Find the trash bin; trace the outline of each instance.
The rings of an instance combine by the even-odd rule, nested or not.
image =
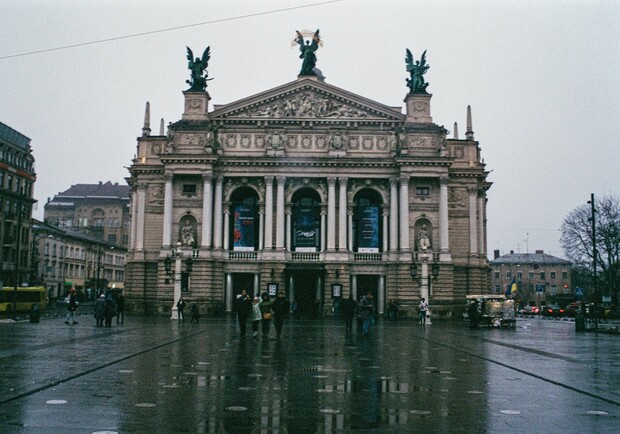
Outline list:
[[[32,323],[38,323],[40,319],[40,308],[38,304],[33,304],[30,311],[30,316],[29,321]]]
[[[577,332],[581,332],[585,331],[585,317],[580,313],[578,313],[575,318],[575,331]]]

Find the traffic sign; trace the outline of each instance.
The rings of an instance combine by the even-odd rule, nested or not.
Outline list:
[[[584,289],[580,287],[576,287],[575,290],[575,296],[578,297],[582,297],[584,294]]]

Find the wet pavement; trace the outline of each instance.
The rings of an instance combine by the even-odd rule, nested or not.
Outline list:
[[[233,317],[203,318],[200,324],[179,323],[163,318],[127,317],[124,325],[96,329],[91,315],[81,315],[76,325],[64,325],[64,317],[45,318],[39,323],[0,323],[0,358],[3,372],[0,378],[0,433],[17,433],[374,433],[433,432],[442,433],[619,432],[620,423],[620,336],[611,334],[575,333],[574,324],[560,320],[518,319],[516,330],[470,330],[464,321],[436,321],[424,328],[409,320],[394,322],[379,320],[368,337],[346,332],[342,322],[287,319],[281,340],[240,338]]]

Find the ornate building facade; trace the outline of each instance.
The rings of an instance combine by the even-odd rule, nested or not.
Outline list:
[[[0,269],[0,286],[19,286],[28,282],[30,263],[31,218],[33,205],[36,201],[33,197],[34,186],[36,177],[30,139],[7,125],[0,122]]]
[[[131,233],[126,272],[125,291],[129,307],[137,311],[169,313],[180,295],[189,303],[198,303],[204,312],[221,308],[231,311],[236,295],[244,289],[253,294],[283,290],[303,315],[329,313],[338,299],[373,292],[379,315],[385,312],[388,300],[397,300],[403,314],[416,312],[421,295],[429,299],[434,314],[451,314],[462,310],[466,294],[489,291],[489,267],[486,255],[486,192],[490,185],[471,125],[471,113],[468,107],[466,138],[447,138],[447,130],[433,122],[430,110],[431,95],[425,92],[406,94],[405,109],[390,107],[334,86],[313,75],[301,75],[295,81],[210,110],[207,91],[186,91],[183,117],[158,135],[151,135],[148,102],[144,126],[127,179],[131,189]],[[176,271],[170,272],[171,259],[176,261]],[[191,267],[186,270],[184,262],[191,257]]]

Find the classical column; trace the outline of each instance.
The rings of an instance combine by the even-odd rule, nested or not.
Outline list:
[[[480,189],[478,192],[478,200],[477,198],[478,206],[478,216],[477,214],[478,222],[478,253],[484,256],[485,252],[485,246],[484,215],[484,203],[485,199],[484,194],[484,190]]]
[[[293,303],[295,300],[295,296],[294,279],[292,273],[289,277],[289,299],[290,303]]]
[[[378,279],[378,283],[377,292],[378,296],[377,305],[378,303],[377,310],[378,314],[384,314],[385,300],[385,291],[384,276],[380,275]]]
[[[357,296],[357,275],[353,274],[351,276],[351,292],[353,299],[357,301],[358,297]]]
[[[131,225],[130,232],[131,230],[130,237],[130,249],[135,249],[136,242],[137,210],[138,206],[137,205],[137,186],[133,185],[132,184],[131,201]]]
[[[326,247],[326,213],[324,209],[322,209],[321,212],[321,224],[320,245],[320,250],[321,252],[325,251]]]
[[[353,216],[351,211],[347,211],[347,230],[349,235],[348,240],[348,249],[351,253],[353,250]]]
[[[470,246],[470,254],[478,254],[478,239],[477,230],[478,226],[477,219],[477,188],[470,187],[468,188],[469,200],[469,214]]]
[[[144,246],[144,238],[145,216],[145,203],[147,184],[145,183],[138,183],[137,199],[138,207],[137,206],[136,239],[136,250],[143,250]]]
[[[223,212],[224,218],[224,222],[223,231],[224,235],[223,244],[223,249],[226,251],[230,250],[230,242],[229,238],[230,232],[229,234],[230,226],[230,214],[229,207],[225,205],[225,211]]]
[[[331,177],[327,179],[328,185],[328,198],[327,221],[327,250],[335,250],[335,188],[336,178]]]
[[[276,249],[282,250],[284,246],[285,222],[285,202],[284,200],[285,194],[284,194],[286,177],[282,176],[278,176],[277,179],[276,204]]]
[[[212,220],[212,176],[209,174],[203,174],[203,197],[202,220],[202,229],[201,246],[205,248],[211,248]]]
[[[170,172],[166,172],[164,176],[165,180],[164,199],[163,229],[162,244],[164,248],[169,248],[172,244],[171,238],[172,222],[173,200],[173,174]]]
[[[323,288],[322,281],[322,276],[321,274],[317,274],[316,279],[316,288],[315,299],[321,302],[321,306],[322,304],[322,286]],[[321,313],[319,313],[320,317]]]
[[[260,277],[259,273],[254,273],[254,280],[252,297],[259,297],[260,293]]]
[[[440,253],[446,253],[449,251],[449,232],[448,209],[448,176],[442,176],[439,180],[440,187],[439,192],[439,235]]]
[[[387,252],[389,248],[388,223],[388,219],[390,218],[390,214],[388,209],[384,205],[382,212],[382,225],[383,235],[382,239],[383,245],[382,250],[383,252]]]
[[[291,211],[292,210],[288,209],[285,214],[286,214],[285,240],[286,250],[291,252],[291,220],[292,216]]]
[[[225,278],[225,309],[227,312],[231,312],[233,308],[233,278],[231,273],[226,273]]]
[[[409,179],[409,175],[401,175],[400,180],[400,247],[401,251],[406,251],[410,249],[409,240],[409,193],[408,189]]]
[[[394,251],[398,250],[398,182],[398,178],[390,178],[390,221],[389,240],[390,238],[389,247],[389,251]]]
[[[222,246],[222,201],[223,179],[221,176],[216,178],[215,193],[215,200],[213,222],[213,234],[214,232],[213,247],[216,249],[220,249]]]
[[[338,228],[339,228],[338,235],[338,249],[344,251],[347,246],[347,186],[348,178],[339,178],[339,204],[338,209],[339,213]]]
[[[265,237],[264,248],[267,250],[271,250],[273,247],[273,184],[274,176],[266,176],[265,179],[266,190],[265,191],[265,228],[264,233]]]
[[[259,245],[258,249],[259,251],[263,250],[264,246],[264,208],[265,207],[261,206],[261,210],[259,212]]]

